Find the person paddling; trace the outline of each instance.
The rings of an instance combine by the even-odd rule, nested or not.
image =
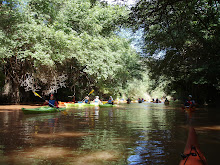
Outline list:
[[[138,103],[142,103],[142,102],[141,98],[138,98]]]
[[[169,100],[166,98],[164,102],[164,104],[168,105],[169,104]]]
[[[90,98],[87,96],[86,96],[84,101],[86,104],[90,104]]]
[[[189,95],[187,100],[185,101],[184,106],[187,107],[191,108],[195,107],[195,102],[192,98],[192,95]]]
[[[101,102],[99,98],[99,96],[95,96],[95,99],[93,101],[94,103],[101,104]]]
[[[57,101],[55,99],[54,95],[52,94],[51,93],[49,101],[47,100],[46,99],[43,105],[49,105],[51,107],[55,107],[59,108],[58,105]]]
[[[113,106],[114,102],[112,96],[110,96],[108,101],[107,104],[112,104]]]
[[[129,97],[127,100],[127,104],[130,104],[131,103],[131,99]]]

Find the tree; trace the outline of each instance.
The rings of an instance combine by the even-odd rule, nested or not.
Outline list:
[[[20,102],[22,97],[25,97],[25,91],[40,90],[45,94],[56,92],[60,88],[67,87],[74,91],[74,93],[78,93],[78,98],[80,98],[88,92],[88,88],[96,87],[97,89],[106,88],[102,83],[107,82],[111,82],[117,80],[117,85],[121,86],[127,79],[131,79],[135,72],[138,77],[138,57],[134,50],[129,46],[129,41],[118,37],[115,32],[123,25],[121,23],[128,18],[128,9],[116,5],[112,6],[105,5],[97,2],[91,6],[90,0],[82,1],[78,0],[70,1],[44,0],[46,1],[36,0],[31,0],[26,2],[18,0],[13,1],[7,1],[1,4],[1,15],[4,23],[0,27],[0,38],[2,45],[0,52],[1,63],[4,67],[2,68],[5,74],[5,87],[8,87],[4,94],[12,97],[12,102]],[[131,69],[131,74],[125,74],[127,69]],[[12,20],[7,22],[8,17]]]
[[[219,34],[220,26],[219,15],[220,17],[219,8],[219,1],[198,0],[187,1],[177,0],[179,1],[157,0],[148,1],[146,0],[140,0],[132,10],[130,16],[130,20],[137,28],[144,27],[144,32],[145,46],[143,47],[148,59],[147,63],[150,69],[151,75],[152,78],[157,79],[161,75],[172,81],[170,84],[174,90],[178,90],[183,95],[190,92],[199,97],[203,95],[211,89],[215,91],[216,96],[219,90],[220,64],[219,60],[220,54],[219,55],[220,50],[219,46],[220,40]],[[202,86],[203,90],[199,90]]]

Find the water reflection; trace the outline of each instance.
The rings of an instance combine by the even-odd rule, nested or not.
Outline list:
[[[86,107],[75,107],[66,111],[66,114],[61,113],[29,115],[24,115],[20,110],[1,110],[0,115],[0,164],[123,164],[178,164],[181,158],[179,153],[183,151],[187,137],[187,125],[192,124],[197,131],[200,140],[200,145],[206,156],[209,164],[216,160],[215,153],[215,148],[220,147],[219,138],[220,123],[218,111],[212,111],[201,109],[190,114],[173,105],[165,106],[163,104],[143,103],[142,104],[134,103],[132,104],[121,104],[117,107],[112,108]]]
[[[170,141],[171,135],[170,136],[171,133],[169,129],[170,127],[168,122],[167,121],[166,114],[167,112],[161,109],[163,107],[160,107],[150,106],[150,109],[147,109],[145,115],[138,116],[137,120],[142,121],[142,122],[138,124],[140,129],[136,129],[136,134],[137,134],[135,143],[136,147],[133,149],[133,153],[128,159],[129,164],[164,164],[165,156],[165,148],[166,144],[164,144],[164,141]],[[157,158],[160,157],[159,159]]]

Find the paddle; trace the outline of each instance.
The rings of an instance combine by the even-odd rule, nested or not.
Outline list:
[[[90,90],[92,91],[86,96],[88,96],[94,92],[94,89]],[[84,98],[81,102],[77,102],[79,103],[82,103],[84,101],[85,97]]]
[[[46,100],[37,93],[33,91],[34,95],[39,97],[45,101],[46,101]],[[56,106],[52,104],[48,101],[47,101],[50,106],[51,105],[53,107],[54,107]],[[57,109],[61,112],[61,111],[58,107]]]

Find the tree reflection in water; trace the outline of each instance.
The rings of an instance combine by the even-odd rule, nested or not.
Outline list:
[[[133,103],[129,104],[121,104],[117,107],[101,108],[97,107],[75,108],[67,110],[68,115],[64,115],[60,113],[50,114],[24,115],[21,110],[1,109],[0,114],[0,164],[99,164],[167,164],[171,165],[178,164],[180,160],[180,155],[185,145],[188,131],[185,126],[187,122],[187,118],[186,113],[179,108],[174,106],[165,106],[162,104],[144,103],[142,104]],[[220,129],[216,121],[219,121],[219,113],[202,109],[190,116],[198,133],[202,150],[206,153],[208,162],[210,163],[217,161],[215,155],[215,148],[220,147],[218,133]]]

